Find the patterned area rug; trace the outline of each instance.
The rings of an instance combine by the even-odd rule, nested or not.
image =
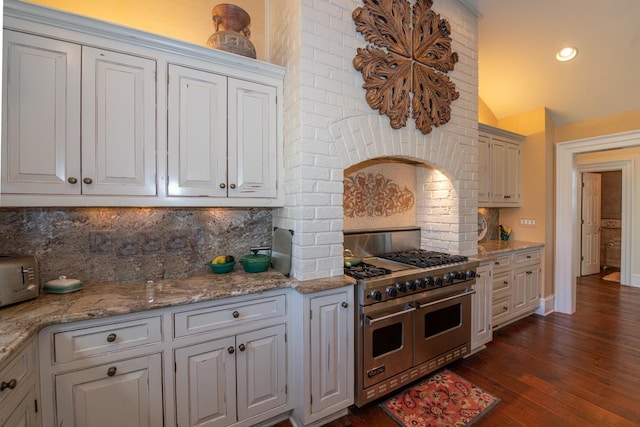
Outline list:
[[[433,375],[423,382],[404,390],[392,398],[379,405],[401,426],[414,427],[459,427],[472,425],[501,400],[497,397],[472,384],[449,370],[443,370]]]

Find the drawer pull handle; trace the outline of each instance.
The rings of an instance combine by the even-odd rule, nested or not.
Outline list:
[[[243,352],[243,350],[244,352],[246,348],[244,344],[240,344],[238,348],[239,350]]]
[[[343,308],[347,308],[348,307],[348,303],[343,301],[341,304],[341,305]]]
[[[110,377],[114,376],[116,374],[117,370],[117,368],[113,366],[107,370],[107,375]]]
[[[526,273],[527,275],[531,275],[532,273],[532,271],[527,271]]]
[[[0,385],[0,391],[3,391],[8,388],[8,389],[13,390],[17,385],[17,380],[15,379],[11,379],[10,381],[6,382],[2,381],[2,382]]]
[[[107,342],[111,343],[115,341],[117,337],[118,336],[114,333],[110,333],[106,338]]]
[[[234,318],[238,318],[240,315],[241,314],[237,311],[233,311],[232,315]]]
[[[229,354],[233,354],[235,351],[234,347],[233,346],[229,346],[231,347],[228,347],[228,352]]]
[[[527,255],[526,257],[527,259],[531,259],[531,255]]]
[[[505,285],[508,285],[508,281],[503,281],[504,286]]]
[[[500,262],[499,261],[495,261],[494,265],[495,264],[496,265],[500,265]]]
[[[503,311],[508,311],[508,307],[506,306],[504,306],[502,307]]]
[[[76,184],[78,182],[77,178],[73,177],[70,177],[67,179],[68,183],[72,184]]]

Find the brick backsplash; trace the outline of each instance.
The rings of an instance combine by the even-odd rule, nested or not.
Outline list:
[[[272,213],[270,209],[199,209],[139,208],[24,208],[20,209],[0,209],[0,254],[35,255],[39,260],[42,282],[64,275],[84,281],[113,281],[121,283],[166,277],[183,277],[208,271],[206,263],[218,254],[229,254],[239,257],[248,253],[251,246],[271,245],[272,225]]]

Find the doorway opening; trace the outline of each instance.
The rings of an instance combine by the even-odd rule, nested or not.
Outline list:
[[[579,203],[581,210],[579,221],[581,228],[581,253],[580,276],[585,276],[603,273],[602,276],[613,282],[620,282],[622,227],[622,170],[603,170],[591,172],[581,172],[581,198]],[[580,165],[577,170],[581,171]]]

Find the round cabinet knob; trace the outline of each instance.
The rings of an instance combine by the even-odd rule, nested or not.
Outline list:
[[[228,186],[232,189],[235,189],[236,187],[236,185],[232,183],[233,184],[231,184]]]
[[[111,343],[115,341],[117,337],[118,336],[114,333],[110,333],[106,338],[107,342]]]
[[[76,184],[78,181],[76,177],[70,177],[67,179],[68,183],[72,184]]]
[[[93,182],[91,178],[87,177],[86,176],[83,180],[83,183],[89,185],[87,184],[92,184],[92,182]]]
[[[222,189],[226,188],[226,184],[225,183],[221,183],[220,182],[219,187]]]
[[[0,385],[0,391],[4,391],[6,389],[14,390],[17,385],[17,380],[15,379],[11,379],[10,381],[6,382],[2,381]]]
[[[117,368],[113,366],[107,370],[107,375],[110,377],[114,376],[116,374],[117,370]]]
[[[341,303],[341,305],[343,308],[347,308],[348,307],[348,303],[344,301]]]
[[[233,311],[232,315],[234,319],[235,318],[238,318],[240,315],[241,314],[237,311]]]
[[[376,301],[381,301],[382,299],[382,294],[380,291],[376,290],[374,292],[373,290],[370,294],[371,299],[375,300]]]
[[[229,348],[228,346],[228,352],[229,354],[233,354],[235,351],[234,347],[230,346]]]
[[[246,348],[244,344],[240,344],[238,347],[238,348],[241,352],[245,351]]]

